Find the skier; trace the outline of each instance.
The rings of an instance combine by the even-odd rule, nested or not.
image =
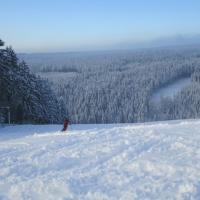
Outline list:
[[[64,121],[63,127],[62,131],[66,131],[70,122],[68,118],[65,118]]]

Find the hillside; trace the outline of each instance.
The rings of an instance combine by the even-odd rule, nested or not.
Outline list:
[[[200,50],[200,46],[188,46],[186,47],[180,47],[158,48],[135,50],[124,51],[69,53],[31,54],[20,54],[19,57],[24,59],[29,64],[31,69],[42,77],[48,78],[52,83],[53,90],[65,109],[67,115],[73,123],[105,123],[128,123],[179,119],[200,118],[199,98],[200,94],[200,58],[199,54]],[[159,99],[159,103],[155,101],[151,99]],[[161,99],[160,96],[165,97]]]
[[[0,39],[0,104],[0,123],[9,123],[10,121],[13,123],[58,123],[62,121],[63,117],[62,112],[63,108],[59,100],[51,88],[49,82],[37,76],[31,72],[28,66],[24,61],[20,61],[15,52],[11,47],[5,47],[3,42]]]
[[[0,128],[0,199],[79,199],[83,200],[110,199],[114,200],[119,199],[126,200],[131,199],[177,199],[199,199],[200,191],[199,183],[200,177],[200,120],[190,120],[186,121],[174,121],[140,124],[76,125],[72,125],[68,133],[60,133],[61,125],[20,125]]]

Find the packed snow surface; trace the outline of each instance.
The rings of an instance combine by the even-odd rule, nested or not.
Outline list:
[[[55,200],[61,199],[70,200],[105,200],[109,199],[118,200],[130,200],[139,199],[144,200],[187,199],[200,199],[200,120],[190,120],[186,121],[159,122],[157,123],[135,124],[97,125],[72,125],[67,133],[59,132],[61,125],[22,125],[0,128],[0,200],[16,199]]]

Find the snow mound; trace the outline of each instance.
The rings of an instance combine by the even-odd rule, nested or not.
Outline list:
[[[135,199],[199,199],[200,193],[200,120],[188,120],[186,121],[179,121],[137,124],[95,125],[73,125],[67,133],[59,132],[62,126],[54,125],[25,125],[4,127],[0,129],[0,199],[4,200],[11,199],[42,199],[89,200],[120,199],[124,200]]]

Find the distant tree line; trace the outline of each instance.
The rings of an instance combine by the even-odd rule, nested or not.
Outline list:
[[[39,71],[44,72],[66,72],[64,73],[73,72],[78,73],[79,71],[75,68],[77,67],[71,66],[62,66],[58,68],[59,67],[55,67],[51,65],[47,65],[49,66],[45,66]]]
[[[52,90],[49,83],[45,80],[44,80],[30,72],[30,71],[27,65],[24,61],[19,61],[18,57],[14,51],[11,47],[3,47],[4,43],[1,39],[0,42],[0,100],[0,118],[1,122],[7,122],[6,110],[1,107],[10,107],[11,115],[11,122],[16,123],[56,123],[60,122],[63,117],[65,109],[62,106],[62,105]]]
[[[78,55],[56,54],[54,59],[52,55],[37,55],[37,62],[33,62],[35,58],[32,54],[27,60],[31,62],[32,69],[36,63],[38,71],[64,71],[64,68],[76,71],[75,75],[64,80],[58,79],[53,86],[53,88],[66,110],[67,115],[73,123],[109,123],[132,122],[140,122],[158,120],[178,119],[187,118],[195,118],[200,116],[199,100],[200,98],[200,84],[198,81],[200,65],[200,56],[199,58],[200,47],[182,48],[172,48],[132,51],[108,52],[97,54],[87,55],[89,54]],[[184,77],[191,77],[192,82],[188,87],[184,88],[173,98],[164,98],[158,103],[152,101],[152,96],[158,89]],[[48,57],[47,61],[42,58]]]
[[[196,117],[200,115],[198,105],[200,93],[198,89],[199,87],[199,83],[192,84],[188,89],[185,89],[173,99],[163,99],[159,104],[151,103],[151,95],[158,89],[174,81],[183,77],[190,77],[195,74],[195,70],[200,68],[200,59],[190,52],[182,52],[179,54],[168,52],[159,51],[157,52],[151,52],[148,54],[141,54],[137,57],[133,56],[132,59],[130,55],[127,59],[124,58],[118,62],[92,67],[85,67],[84,70],[72,79],[68,80],[63,84],[57,84],[57,95],[63,97],[65,103],[68,116],[70,116],[72,121],[76,123],[109,123],[132,122],[140,122],[156,120],[177,119],[192,117]],[[188,99],[188,102],[184,103],[184,99]]]
[[[151,112],[152,116],[151,120],[166,120],[179,119],[200,118],[200,83],[198,82],[192,82],[191,84],[184,88],[173,97],[175,98],[163,98],[160,102],[160,103],[155,106],[155,103],[151,108]]]

